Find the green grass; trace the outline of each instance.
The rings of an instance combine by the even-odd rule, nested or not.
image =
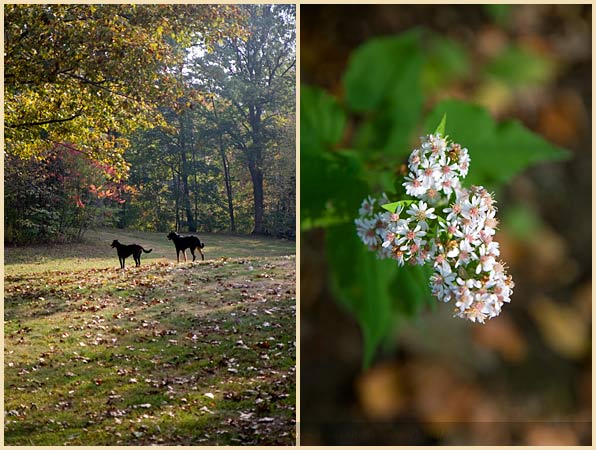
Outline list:
[[[83,243],[67,245],[60,244],[43,246],[19,247],[4,247],[6,271],[12,274],[30,274],[51,270],[66,271],[75,268],[94,268],[119,267],[118,259],[115,250],[109,246],[115,238],[124,244],[137,243],[147,249],[152,248],[152,252],[148,254],[142,253],[141,262],[164,261],[176,261],[176,253],[173,243],[166,238],[167,233],[157,233],[110,229],[88,230]],[[198,234],[205,245],[204,251],[206,261],[215,260],[222,258],[241,258],[281,256],[295,254],[295,242],[270,238],[258,238],[221,234],[204,234]],[[127,265],[133,266],[134,262],[130,256],[126,261]],[[191,253],[186,251],[188,259],[192,260]],[[200,260],[200,255],[196,253]]]
[[[90,233],[83,245],[5,248],[5,444],[10,445],[199,445],[204,444],[291,445],[295,443],[295,272],[294,244],[278,240],[204,234],[206,262],[176,264],[174,246],[161,234],[104,230]],[[141,267],[119,270],[116,252],[108,246],[115,237],[125,243],[137,242],[154,249],[150,255],[143,254]]]

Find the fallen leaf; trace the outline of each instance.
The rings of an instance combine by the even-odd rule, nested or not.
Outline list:
[[[528,350],[526,341],[516,325],[508,316],[504,315],[498,319],[489,321],[483,327],[474,327],[473,332],[474,340],[486,348],[491,349],[501,354],[505,360],[513,362],[519,362],[526,358]]]
[[[372,419],[381,420],[386,420],[396,416],[400,412],[402,411],[406,404],[402,386],[403,382],[398,364],[393,363],[378,365],[363,373],[356,381],[356,390],[359,402],[365,414]]]
[[[530,311],[536,322],[546,343],[555,351],[565,357],[572,359],[577,359],[584,356],[589,346],[590,341],[589,331],[589,327],[586,321],[586,317],[582,315],[580,311],[571,306],[560,304],[546,297],[541,297],[532,302],[530,306]]]

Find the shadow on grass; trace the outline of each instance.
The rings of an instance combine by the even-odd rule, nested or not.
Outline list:
[[[5,370],[5,438],[8,445],[72,445],[227,444],[265,444],[293,445],[295,436],[295,259],[282,257],[183,264],[153,263],[130,271],[73,268],[65,273],[47,271],[37,275],[8,275],[5,287],[7,292],[5,330],[6,363]]]
[[[154,261],[176,261],[176,254],[174,244],[167,239],[165,233],[146,232],[112,229],[102,229],[98,230],[89,230],[83,243],[40,245],[21,247],[5,247],[5,265],[6,275],[34,273],[45,271],[66,271],[89,267],[104,268],[110,267],[119,268],[118,258],[115,250],[110,247],[112,240],[117,239],[124,243],[138,243],[147,249],[152,248],[152,253],[142,255],[141,265]],[[242,236],[219,234],[198,233],[205,246],[204,250],[206,261],[224,258],[252,258],[291,255],[295,254],[295,242],[265,237]],[[134,265],[132,258],[127,258],[127,268]],[[191,253],[187,251],[188,262],[192,261]]]

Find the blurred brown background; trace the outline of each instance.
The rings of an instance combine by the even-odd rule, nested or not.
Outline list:
[[[503,229],[496,236],[517,286],[511,301],[500,316],[483,326],[452,318],[450,308],[442,305],[397,330],[393,342],[380,352],[369,371],[361,370],[362,341],[355,321],[335,302],[328,288],[322,230],[301,234],[301,444],[306,445],[372,444],[385,445],[443,444],[448,445],[591,445],[591,243],[591,5],[469,5],[301,5],[301,82],[326,88],[341,98],[341,79],[351,51],[371,37],[398,33],[413,27],[423,27],[457,41],[469,54],[470,66],[466,74],[433,94],[427,110],[440,98],[453,97],[474,101],[486,106],[497,119],[516,117],[532,130],[574,153],[568,162],[536,166],[517,177],[498,198]],[[552,70],[536,84],[522,87],[495,82],[480,70],[484,62],[511,44],[528,48],[552,63]]]

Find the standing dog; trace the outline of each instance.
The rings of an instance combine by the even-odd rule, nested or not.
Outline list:
[[[116,247],[119,260],[122,270],[125,266],[125,259],[131,255],[133,255],[134,260],[136,264],[136,268],[140,266],[140,259],[142,252],[149,253],[153,250],[152,249],[146,250],[139,245],[135,244],[127,245],[121,244],[118,240],[114,240],[111,245],[112,248]]]
[[[190,249],[193,257],[193,262],[196,259],[194,250],[196,249],[200,252],[203,262],[204,260],[204,255],[201,249],[204,248],[204,244],[200,241],[198,237],[194,236],[182,236],[172,231],[167,236],[168,239],[173,241],[175,245],[177,254],[177,260],[179,263],[179,254],[182,250],[184,257],[184,261],[187,261],[186,253],[186,249]]]

